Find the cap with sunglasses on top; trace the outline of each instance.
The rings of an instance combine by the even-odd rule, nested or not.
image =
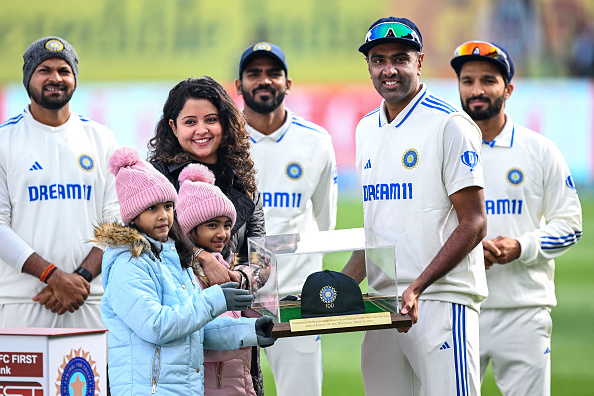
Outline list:
[[[469,41],[458,46],[454,52],[454,57],[450,62],[458,77],[462,67],[466,62],[473,61],[484,61],[491,62],[500,69],[504,77],[510,82],[514,75],[514,65],[510,56],[506,49],[493,43],[482,41]]]
[[[395,42],[411,45],[421,52],[423,45],[422,36],[416,25],[410,19],[404,18],[392,17],[382,18],[373,23],[369,29],[365,37],[365,43],[359,47],[359,51],[367,56],[367,54],[371,48],[377,45]]]

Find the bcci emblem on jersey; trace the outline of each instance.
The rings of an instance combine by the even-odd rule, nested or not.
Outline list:
[[[286,174],[289,178],[290,179],[295,181],[300,179],[303,175],[303,170],[302,165],[296,162],[292,162],[287,165],[285,170]]]
[[[411,169],[415,167],[417,164],[419,160],[419,156],[417,151],[416,150],[411,148],[407,150],[404,154],[402,158],[402,162],[403,166],[407,169]]]
[[[85,171],[90,172],[94,167],[94,161],[89,155],[85,154],[81,154],[78,159],[79,166]]]
[[[511,168],[513,169],[508,170],[506,178],[509,183],[514,186],[518,186],[523,183],[524,179],[524,175],[522,171],[520,169],[516,168]]]

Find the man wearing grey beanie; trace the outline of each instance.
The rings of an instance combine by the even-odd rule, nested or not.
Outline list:
[[[115,192],[113,175],[108,171],[108,160],[117,145],[114,134],[110,129],[70,111],[69,102],[77,86],[78,58],[76,51],[66,40],[55,36],[38,39],[28,47],[23,56],[23,83],[31,100],[22,113],[0,124],[0,327],[42,327],[103,328],[99,308],[103,291],[100,276],[103,251],[91,244],[93,224],[119,218],[119,208]]]

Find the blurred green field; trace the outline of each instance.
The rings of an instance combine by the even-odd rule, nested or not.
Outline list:
[[[583,212],[583,236],[579,243],[565,255],[556,260],[556,284],[558,304],[552,313],[554,323],[552,345],[552,395],[594,395],[594,342],[592,338],[594,326],[594,231],[594,198],[581,196]],[[349,333],[322,335],[324,377],[323,384],[323,394],[328,396],[341,395],[351,396],[364,395],[363,384],[360,369],[360,348],[363,332],[353,332]],[[341,200],[338,207],[337,229],[361,227],[363,223],[362,207],[360,202],[352,200]],[[262,353],[262,365],[266,396],[276,395],[274,380],[264,353]],[[487,396],[501,395],[495,384],[490,366],[482,386],[482,395]],[[328,263],[324,265],[329,268],[341,269],[343,263]],[[389,375],[388,367],[385,375]]]

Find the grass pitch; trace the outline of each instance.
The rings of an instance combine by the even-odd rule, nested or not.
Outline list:
[[[594,208],[594,197],[581,196],[583,216],[583,236],[579,243],[568,252],[556,260],[556,268],[555,279],[558,304],[552,311],[553,325],[552,350],[552,395],[594,395],[594,341],[592,337],[594,326]],[[322,335],[322,340],[324,376],[323,381],[323,395],[355,396],[364,395],[363,384],[360,368],[360,348],[363,332]],[[352,200],[341,200],[338,207],[337,229],[362,227],[363,223],[362,207],[360,202]],[[264,353],[261,356],[266,396],[276,395],[274,380]],[[490,366],[482,386],[482,396],[501,395],[496,386]],[[329,268],[340,270],[345,262],[324,263]],[[389,375],[388,367],[385,375]]]

